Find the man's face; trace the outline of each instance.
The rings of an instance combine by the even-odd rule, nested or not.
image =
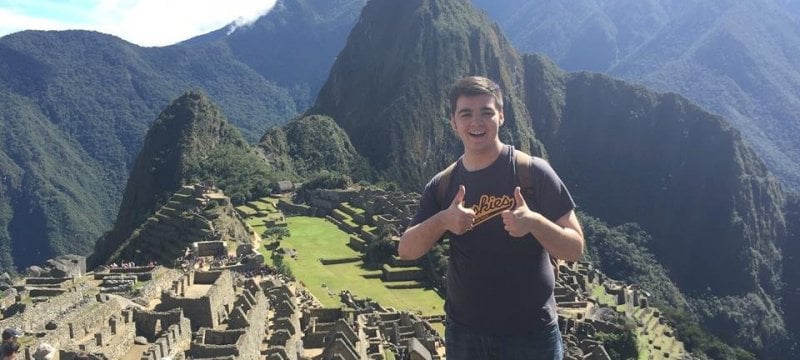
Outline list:
[[[503,113],[496,106],[494,97],[488,94],[473,96],[462,96],[458,98],[455,111],[451,118],[451,125],[454,131],[458,134],[464,145],[465,153],[481,153],[496,149],[499,142],[498,132],[500,127],[504,121]]]

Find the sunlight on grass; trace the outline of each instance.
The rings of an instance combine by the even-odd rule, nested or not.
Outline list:
[[[289,217],[287,220],[291,236],[281,241],[282,248],[295,248],[298,254],[297,260],[287,257],[283,260],[291,269],[297,280],[303,282],[306,286],[325,306],[340,307],[339,292],[346,289],[360,298],[370,298],[387,307],[430,315],[444,313],[444,301],[433,289],[388,289],[380,279],[366,279],[362,275],[373,271],[363,267],[363,262],[358,262],[330,265],[322,265],[320,258],[338,258],[359,256],[361,254],[347,246],[350,236],[325,219],[310,217]]]

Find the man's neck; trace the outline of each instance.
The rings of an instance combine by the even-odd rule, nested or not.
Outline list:
[[[471,171],[475,171],[483,169],[494,163],[501,153],[504,146],[505,146],[502,142],[498,141],[495,146],[480,152],[471,152],[465,151],[462,159],[462,163],[466,170]]]

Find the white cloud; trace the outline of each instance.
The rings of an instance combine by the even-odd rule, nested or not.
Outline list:
[[[162,46],[172,44],[222,27],[232,22],[239,24],[251,22],[270,11],[276,0],[227,0],[223,1],[201,0],[106,0],[84,5],[87,9],[76,9],[75,13],[81,13],[81,19],[57,18],[33,15],[36,9],[27,9],[23,12],[18,5],[5,8],[0,4],[0,34],[5,34],[26,29],[49,30],[81,29],[98,31],[115,35],[134,43],[144,46]],[[40,9],[42,14],[55,13],[52,9]],[[57,6],[64,7],[66,3],[61,3]],[[71,1],[66,4],[75,3]]]

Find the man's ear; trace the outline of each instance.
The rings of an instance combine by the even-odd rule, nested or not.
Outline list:
[[[504,123],[504,115],[503,111],[500,111],[499,114],[499,124],[501,127]]]
[[[455,119],[455,115],[453,113],[450,118],[450,124],[453,131],[457,134],[458,132],[456,125]]]

